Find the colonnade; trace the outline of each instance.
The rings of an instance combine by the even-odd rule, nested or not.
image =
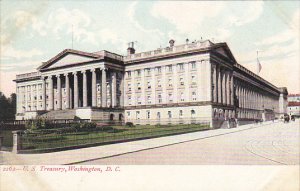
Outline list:
[[[93,69],[77,71],[73,72],[69,72],[61,74],[42,76],[42,85],[43,99],[42,110],[53,110],[70,109],[74,109],[82,107],[104,107],[102,108],[110,107],[114,108],[123,105],[123,96],[119,96],[122,94],[122,88],[120,88],[123,79],[122,75],[119,75],[120,78],[117,81],[117,75],[119,71],[104,69],[97,68],[93,68]]]
[[[216,103],[219,103],[225,105],[233,105],[234,103],[233,84],[233,72],[230,70],[224,67],[222,67],[218,65],[212,65],[212,77],[213,87],[212,91],[213,91],[212,101]]]

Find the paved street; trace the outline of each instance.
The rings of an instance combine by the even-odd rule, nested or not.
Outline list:
[[[166,164],[179,164],[218,165],[295,165],[295,164],[299,165],[299,121],[298,121],[287,124],[281,123],[275,123],[273,124],[231,133],[177,144],[125,154],[117,156],[85,162],[80,164],[109,164],[132,165],[137,164],[146,165],[153,164],[157,165]]]
[[[78,149],[50,153],[32,154],[14,154],[10,152],[0,151],[0,164],[26,164],[39,165],[46,164],[50,165],[69,164],[136,164],[210,164],[232,165],[247,164],[267,164],[275,165],[286,164],[290,165],[295,164],[299,164],[299,121],[287,124],[267,122],[262,125],[246,125],[230,129],[219,129],[164,137],[100,146]]]

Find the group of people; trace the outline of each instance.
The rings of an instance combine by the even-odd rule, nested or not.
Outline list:
[[[284,122],[284,123],[288,123],[291,119],[291,121],[295,121],[295,116],[294,115],[288,116],[290,115],[286,114],[282,117]]]

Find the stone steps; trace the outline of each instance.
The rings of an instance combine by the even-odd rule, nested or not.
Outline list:
[[[76,111],[74,110],[53,110],[55,111],[50,111],[44,114],[43,114],[39,116],[44,117],[50,119],[74,119],[74,118],[76,115]]]

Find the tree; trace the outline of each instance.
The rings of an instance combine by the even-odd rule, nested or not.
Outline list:
[[[6,97],[1,91],[0,94],[0,121],[3,120],[13,120],[15,118],[16,110],[16,95],[15,93],[11,94],[10,98],[6,98]]]

